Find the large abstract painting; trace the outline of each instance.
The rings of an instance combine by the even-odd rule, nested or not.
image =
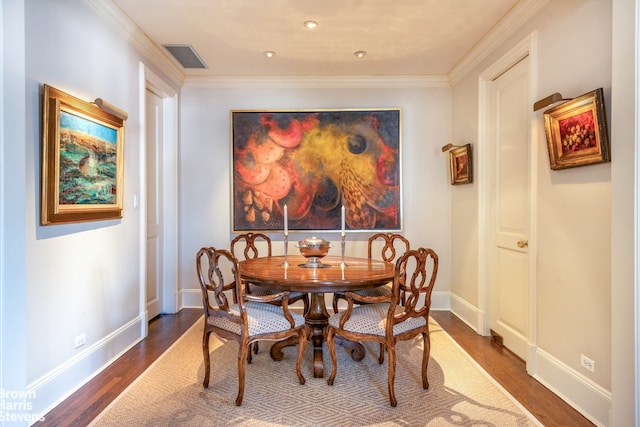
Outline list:
[[[232,231],[281,231],[284,227],[284,208],[286,205],[288,230],[323,231],[336,231],[341,229],[341,212],[344,205],[347,231],[401,231],[401,111],[397,109],[290,111],[231,111],[232,139]]]

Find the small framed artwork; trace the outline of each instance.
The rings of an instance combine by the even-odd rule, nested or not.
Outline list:
[[[467,184],[473,182],[472,159],[471,154],[471,144],[467,144],[453,149],[449,151],[451,182],[452,185]]]
[[[610,150],[604,100],[603,89],[600,88],[552,108],[544,112],[545,126],[551,169],[556,170],[606,162],[610,162]]]
[[[370,232],[376,230],[401,231],[401,110],[396,108],[376,109],[268,110],[231,110],[232,150],[232,191],[232,232],[257,231],[279,231],[283,230],[328,232],[346,229],[351,232]]]
[[[123,182],[123,146],[124,120],[104,111],[92,104],[74,97],[50,86],[44,84],[43,103],[42,157],[41,190],[41,225],[115,219],[122,218]]]

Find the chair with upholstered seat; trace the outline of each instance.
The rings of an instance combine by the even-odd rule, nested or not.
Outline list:
[[[422,372],[422,384],[424,389],[428,389],[427,369],[430,351],[429,324],[429,315],[432,291],[437,276],[438,264],[437,254],[431,249],[421,248],[407,252],[397,259],[391,291],[390,295],[376,296],[363,296],[353,292],[346,292],[345,296],[348,304],[346,310],[332,315],[328,321],[327,343],[332,365],[331,374],[327,382],[332,386],[336,377],[337,367],[335,340],[336,335],[354,341],[375,341],[386,347],[388,354],[388,389],[390,404],[395,407],[397,402],[394,390],[394,384],[396,365],[396,343],[402,340],[410,340],[422,333],[423,341]],[[401,293],[405,293],[404,304],[401,304]]]
[[[401,234],[393,233],[377,233],[370,236],[368,240],[368,260],[379,259],[388,262],[393,262],[400,256],[410,249],[410,241]],[[378,296],[389,295],[392,287],[388,284],[383,286],[355,291],[354,292],[362,296]],[[345,292],[334,292],[332,304],[334,313],[338,313],[338,306],[339,300],[346,300],[345,296]],[[383,343],[381,344],[379,354],[379,362],[383,364],[385,351]],[[401,305],[404,298],[404,294],[401,294]]]
[[[410,249],[410,244],[409,240],[400,234],[390,233],[377,233],[369,237],[368,242],[368,260],[379,259],[388,262],[394,262],[397,257],[403,254]],[[379,296],[389,294],[391,289],[389,285],[356,291],[359,294],[363,296]],[[338,306],[339,300],[345,300],[345,292],[335,292],[333,298],[332,304],[334,313],[338,313]]]
[[[230,248],[231,253],[239,260],[246,259],[253,259],[262,256],[272,256],[272,252],[271,239],[266,235],[262,233],[250,233],[239,234],[231,241]],[[290,292],[289,303],[294,303],[298,301],[303,301],[303,312],[306,313],[309,307],[309,298],[307,293],[299,292]],[[253,284],[247,283],[247,293],[254,295],[263,296],[273,294],[277,292],[273,290]]]
[[[236,340],[239,344],[237,361],[238,371],[238,392],[235,402],[237,406],[241,405],[244,393],[245,375],[245,364],[252,344],[260,340],[279,341],[298,336],[298,350],[295,367],[299,383],[304,385],[305,379],[301,371],[301,362],[307,338],[304,316],[289,310],[289,292],[285,291],[267,296],[250,295],[245,292],[245,285],[241,277],[237,259],[228,250],[217,250],[213,248],[203,248],[198,251],[196,258],[197,271],[203,297],[204,319],[204,328],[202,344],[205,370],[203,386],[208,389],[210,374],[210,361],[209,340],[212,332],[223,338]],[[225,292],[235,289],[237,302],[230,305]],[[277,301],[279,305],[272,304]]]

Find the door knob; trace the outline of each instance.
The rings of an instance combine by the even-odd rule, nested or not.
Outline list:
[[[517,246],[520,248],[524,248],[528,247],[528,240],[525,240],[521,239],[517,241]]]

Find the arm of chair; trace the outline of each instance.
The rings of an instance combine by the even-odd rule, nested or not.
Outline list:
[[[366,296],[358,294],[353,292],[347,291],[345,294],[345,298],[349,304],[350,298],[353,302],[351,304],[360,302],[361,303],[365,303],[370,304],[374,303],[391,302],[392,294],[377,296]]]
[[[267,303],[271,303],[277,301],[283,301],[286,296],[287,301],[290,293],[289,291],[284,291],[274,294],[266,295],[262,296],[258,296],[251,294],[244,294],[244,301],[250,301]]]
[[[282,307],[284,316],[289,322],[292,328],[296,327],[295,326],[295,322],[290,312],[288,305],[290,291],[283,291],[278,293],[264,296],[256,296],[249,294],[244,294],[244,300],[265,303],[272,303],[276,301],[281,301],[280,305]]]

